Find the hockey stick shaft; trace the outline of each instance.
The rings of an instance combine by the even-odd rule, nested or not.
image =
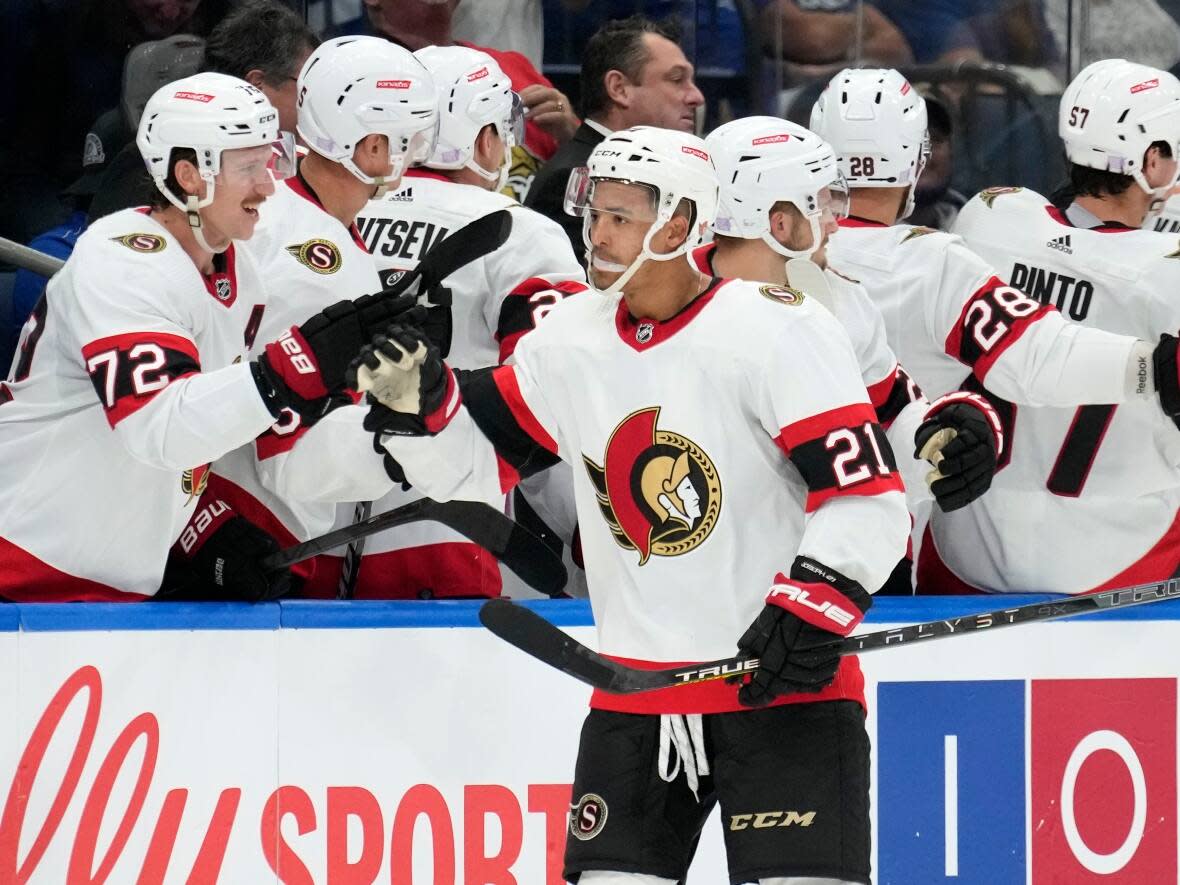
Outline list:
[[[435,521],[450,528],[489,552],[538,592],[551,596],[559,594],[565,585],[567,574],[561,559],[539,538],[487,504],[463,501],[438,502],[423,498],[275,553],[263,560],[263,568],[271,570],[286,567],[396,526],[419,521]]]
[[[480,609],[480,621],[497,636],[540,660],[596,688],[613,693],[630,693],[693,684],[720,678],[738,677],[757,668],[758,659],[734,657],[679,668],[640,670],[615,662],[589,649],[534,612],[505,600],[492,600]],[[1100,593],[1080,595],[854,636],[800,651],[857,654],[933,639],[977,633],[985,630],[1123,608],[1180,598],[1180,578]]]
[[[59,271],[64,264],[62,260],[0,236],[0,260],[14,265],[18,267],[49,278]]]
[[[512,229],[512,219],[508,210],[500,210],[477,218],[447,236],[429,249],[415,268],[409,271],[385,292],[388,296],[395,297],[404,293],[417,281],[423,282],[419,295],[461,268],[496,250],[505,243]]]

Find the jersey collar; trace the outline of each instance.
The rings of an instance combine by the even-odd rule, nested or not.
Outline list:
[[[850,215],[839,220],[838,225],[844,228],[885,228],[890,226],[874,220],[852,215]]]
[[[671,318],[661,321],[633,317],[627,308],[625,300],[620,296],[615,317],[616,330],[621,340],[635,351],[643,352],[667,340],[689,324],[704,308],[712,299],[721,285],[728,281],[714,276],[703,291]]]
[[[1102,233],[1120,233],[1137,230],[1120,222],[1110,221],[1101,221],[1094,215],[1072,203],[1070,207],[1064,212],[1058,207],[1051,205],[1046,205],[1046,211],[1055,221],[1065,226]],[[1078,213],[1072,212],[1076,208],[1099,223],[1095,225],[1082,224],[1074,223],[1073,219],[1082,220],[1083,216]]]
[[[714,272],[713,263],[716,250],[716,242],[711,242],[702,245],[693,250],[692,254],[693,264],[701,273],[707,274],[711,277],[717,276]]]
[[[326,214],[328,214],[321,200],[304,177],[300,168],[293,177],[286,179],[285,183],[294,193],[313,204]],[[355,223],[348,225],[348,232],[357,246],[367,254],[368,250]]]

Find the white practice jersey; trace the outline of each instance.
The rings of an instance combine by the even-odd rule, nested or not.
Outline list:
[[[978,390],[983,386],[1007,400],[1028,405],[1070,405],[1126,401],[1128,367],[1137,339],[1113,335],[1066,322],[1054,307],[1040,304],[1002,281],[993,266],[972,252],[957,235],[901,224],[891,226],[847,217],[829,243],[828,256],[830,264],[860,281],[883,315],[889,342],[897,357],[931,400],[961,387]]]
[[[833,296],[830,302],[807,292],[832,313],[844,328],[852,345],[870,401],[895,453],[911,513],[924,515],[932,501],[932,496],[924,476],[931,468],[928,461],[914,458],[914,437],[929,405],[924,395],[899,362],[888,342],[883,319],[879,310],[859,283],[827,267],[824,272]],[[703,273],[714,275],[713,261],[716,245],[710,242],[693,251],[694,265]]]
[[[294,411],[285,410],[281,419],[255,441],[223,456],[214,466],[213,488],[240,513],[276,536],[282,546],[304,541],[330,531],[335,523],[337,502],[378,496],[393,485],[372,445],[372,434],[362,428],[365,409],[356,405],[337,409],[309,429],[301,427]],[[261,207],[262,216],[254,237],[240,247],[254,258],[272,295],[258,339],[258,348],[332,304],[380,290],[377,272],[354,227],[347,228],[328,213],[304,179],[296,176],[278,184],[275,194]]]
[[[560,226],[503,194],[450,180],[430,170],[414,169],[405,174],[400,189],[366,205],[357,224],[385,285],[393,285],[402,274],[416,267],[423,254],[434,244],[478,218],[502,209],[511,210],[513,226],[507,242],[490,254],[463,267],[444,280],[452,295],[452,340],[446,362],[456,369],[477,369],[509,360],[517,343],[563,297],[586,289],[585,276]],[[433,556],[453,559],[456,573],[471,557],[467,546],[453,546],[464,539],[451,530],[435,523],[416,523],[394,532],[385,532],[367,539],[364,554],[371,557],[426,544],[437,545]],[[558,477],[539,477],[528,485],[538,511],[573,510],[568,490],[551,488]],[[373,512],[382,512],[416,499],[420,494],[395,488],[373,504]],[[468,567],[469,579],[481,580],[480,592],[497,595],[485,571]],[[434,589],[437,594],[475,595],[461,586]],[[483,500],[503,510],[506,502],[502,493]],[[366,563],[359,578],[363,584],[376,579]],[[400,565],[387,562],[382,570],[386,574],[400,570]]]
[[[1077,592],[1143,583],[1173,576],[1180,563],[1180,432],[1152,397],[1114,404],[1064,408],[1007,407],[1009,449],[988,493],[961,511],[936,515],[931,527],[940,558],[953,574],[970,585],[991,590]],[[1151,341],[1162,331],[1180,330],[1180,237],[1110,225],[1077,228],[1042,196],[1029,190],[997,189],[977,195],[962,211],[956,229],[969,246],[1023,291],[1077,323]]]
[[[249,257],[233,246],[218,258],[214,275],[204,277],[177,241],[144,210],[127,209],[96,221],[80,238],[64,268],[50,280],[45,294],[22,331],[19,354],[8,380],[0,384],[0,596],[16,600],[109,599],[157,593],[169,550],[193,514],[207,479],[209,462],[260,434],[273,420],[256,387],[246,357],[263,320],[265,301],[257,270]]]
[[[433,438],[391,438],[385,445],[433,498],[467,497],[509,487],[519,478],[562,460],[573,467],[575,495],[590,594],[601,650],[622,660],[645,662],[696,662],[734,655],[737,640],[757,615],[776,572],[787,572],[797,554],[808,556],[858,581],[871,592],[879,588],[904,553],[910,523],[892,453],[876,420],[845,332],[827,311],[793,289],[716,278],[691,305],[666,322],[632,319],[620,297],[567,298],[517,347],[515,363],[479,375],[465,386],[464,405],[449,426]],[[738,709],[735,686],[716,682],[636,696],[596,696],[595,706],[646,712],[709,712]],[[845,658],[835,682],[818,695],[788,697],[787,702],[861,696],[862,682],[855,658]]]

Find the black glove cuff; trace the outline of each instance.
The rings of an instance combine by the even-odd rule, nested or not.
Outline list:
[[[867,612],[872,605],[872,595],[868,593],[860,583],[813,559],[802,556],[797,556],[791,568],[789,577],[794,580],[809,583],[825,583],[835,588],[859,608],[862,613]]]

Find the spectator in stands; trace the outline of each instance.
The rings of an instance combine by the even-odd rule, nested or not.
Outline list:
[[[1106,58],[1122,58],[1161,69],[1172,69],[1180,60],[1180,26],[1174,17],[1158,0],[1089,0],[1084,27],[1079,27],[1081,17],[1077,13],[1075,0],[1045,0],[1045,16],[1058,46],[1070,46],[1071,70],[1078,71],[1090,62]],[[1070,12],[1074,15],[1074,40],[1069,39]],[[1180,5],[1172,3],[1173,10]]]
[[[881,13],[897,24],[912,50],[914,60],[919,63],[974,61],[991,61],[1035,67],[1043,67],[1053,62],[1057,55],[1055,45],[1045,22],[1042,0],[873,0]]]
[[[524,144],[513,148],[513,163],[504,192],[523,200],[540,166],[551,158],[559,146],[571,137],[579,124],[568,99],[520,53],[457,41],[452,31],[456,0],[364,0],[370,32],[415,51],[429,45],[449,46],[457,43],[484,51],[493,57],[510,79],[514,90],[519,93],[527,114]]]
[[[303,64],[320,43],[319,36],[305,24],[301,16],[279,0],[246,0],[221,22],[210,35],[206,48],[204,70],[239,77],[262,91],[279,113],[280,129],[294,133],[296,129],[296,81]]]
[[[953,172],[952,117],[947,105],[935,95],[926,94],[925,99],[931,150],[929,158],[915,189],[915,209],[907,219],[909,224],[949,231],[968,198],[950,186]]]
[[[583,122],[571,140],[542,168],[524,204],[563,225],[578,257],[585,254],[581,221],[564,213],[563,200],[570,170],[584,165],[594,147],[612,132],[641,124],[693,132],[697,112],[705,100],[693,80],[694,70],[678,44],[678,32],[673,24],[661,23],[639,15],[607,23],[591,37],[582,60],[581,87]]]
[[[827,77],[851,61],[893,66],[911,63],[914,58],[906,38],[895,24],[876,7],[860,0],[754,0],[761,9],[759,31],[762,35],[765,51],[778,54],[791,65],[791,82],[820,77]],[[858,29],[857,16],[863,16],[863,24]],[[863,33],[862,42],[857,43],[858,32]]]
[[[0,82],[25,88],[8,88],[0,106],[0,132],[19,132],[21,137],[0,139],[0,234],[23,242],[63,220],[70,213],[55,198],[80,173],[77,150],[94,119],[119,102],[125,57],[132,46],[180,32],[204,37],[231,7],[231,0],[179,0],[165,4],[154,0],[78,0],[68,3],[39,0],[3,0],[0,28],[18,27],[19,31],[7,33],[0,59]]]
[[[460,0],[454,14],[452,25],[453,36],[457,42],[478,42],[502,51],[513,51],[524,55],[534,67],[540,70],[543,61],[544,39],[542,0]]]

